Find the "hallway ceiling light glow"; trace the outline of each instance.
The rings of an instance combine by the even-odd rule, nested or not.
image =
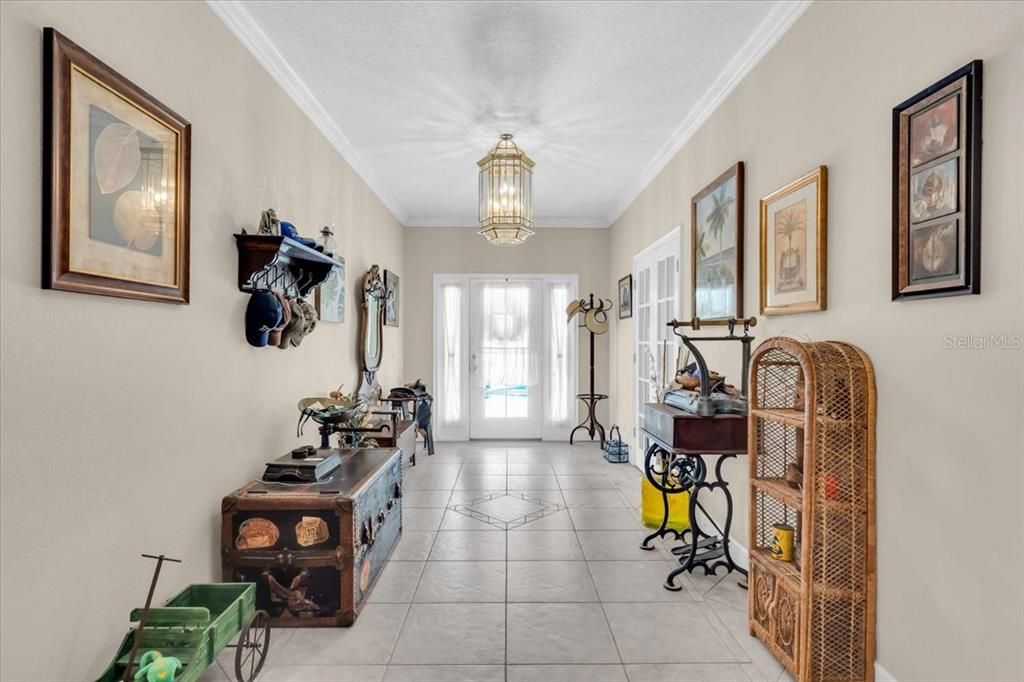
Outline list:
[[[512,246],[519,245],[533,235],[532,184],[532,171],[535,163],[513,143],[513,135],[505,133],[498,142],[479,163],[479,234],[493,244]]]

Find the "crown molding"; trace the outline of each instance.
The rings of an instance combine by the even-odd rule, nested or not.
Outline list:
[[[477,221],[463,217],[410,217],[390,193],[321,104],[248,12],[241,0],[206,0],[208,6],[320,131],[402,225],[409,227],[475,227]],[[617,203],[605,220],[590,218],[577,218],[537,220],[537,228],[609,228],[674,157],[735,87],[777,42],[810,5],[813,0],[785,0],[775,5],[753,34],[722,71],[709,89],[697,102]]]
[[[658,175],[741,81],[778,41],[811,4],[813,0],[786,0],[775,5],[744,45],[732,58],[708,90],[697,102],[617,203],[615,209],[608,217],[607,224],[614,224],[639,195]]]
[[[405,227],[414,228],[436,228],[440,227],[455,228],[467,228],[480,229],[477,220],[463,216],[452,216],[450,217],[410,217],[407,222],[403,223]],[[599,219],[579,217],[581,218],[561,218],[538,220],[532,225],[536,229],[607,229],[611,226],[606,221]]]
[[[328,140],[336,150],[363,180],[400,223],[405,224],[408,217],[400,205],[384,188],[383,184],[298,75],[248,12],[240,0],[206,0],[208,6]]]

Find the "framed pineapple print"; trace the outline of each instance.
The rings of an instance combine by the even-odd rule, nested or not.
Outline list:
[[[893,203],[892,300],[980,293],[982,62],[977,59],[893,108]]]
[[[822,166],[760,200],[760,314],[772,315],[825,310],[827,306],[827,166]]]
[[[693,317],[708,320],[743,318],[743,260],[744,162],[737,162],[691,199],[691,308]]]

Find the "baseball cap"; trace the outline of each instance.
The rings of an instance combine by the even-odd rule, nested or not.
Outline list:
[[[257,347],[264,347],[268,345],[270,332],[281,324],[283,316],[280,302],[274,294],[270,292],[263,291],[252,294],[247,305],[245,320],[245,331],[247,342],[251,345]]]

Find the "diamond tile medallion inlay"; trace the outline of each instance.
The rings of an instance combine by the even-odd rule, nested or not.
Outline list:
[[[542,510],[544,506],[530,501],[507,495],[478,504],[471,505],[471,509],[491,516],[506,522],[512,521],[526,515]]]
[[[529,494],[511,492],[513,493],[495,493],[478,498],[464,504],[455,504],[448,507],[449,510],[462,514],[486,523],[498,529],[508,530],[536,520],[564,509],[564,505],[538,498]]]

